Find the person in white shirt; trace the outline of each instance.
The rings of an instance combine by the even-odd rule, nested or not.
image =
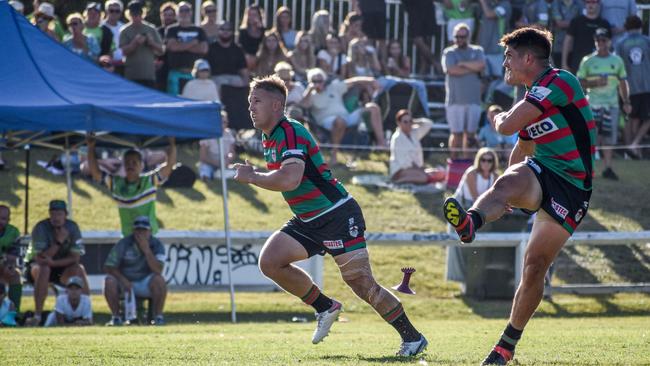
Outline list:
[[[56,303],[54,311],[49,314],[45,323],[45,327],[60,325],[78,326],[93,325],[93,315],[90,297],[82,293],[82,289],[84,285],[84,281],[81,277],[73,276],[68,281],[66,285],[66,293],[57,297]]]
[[[436,181],[435,171],[424,166],[422,147],[420,141],[430,130],[433,125],[431,121],[425,118],[419,119],[415,124],[409,111],[405,109],[401,109],[396,114],[396,121],[397,127],[391,138],[390,145],[390,152],[389,175],[392,182],[397,183],[403,183],[426,184]]]
[[[288,116],[301,122],[305,120],[305,114],[300,105],[306,88],[299,82],[294,81],[294,71],[292,65],[286,62],[282,61],[277,63],[274,69],[275,74],[284,82],[287,89],[286,108],[286,112]]]
[[[214,179],[214,173],[221,166],[220,159],[220,154],[219,143],[217,139],[204,139],[199,142],[200,147],[199,162],[199,175],[201,179],[205,181]],[[224,159],[227,168],[231,165],[234,160],[236,155],[235,148],[235,143],[236,139],[232,130],[228,128],[229,121],[226,111],[222,110],[221,112],[222,126],[222,140],[224,144],[224,150],[225,154]]]
[[[209,62],[204,59],[197,59],[194,63],[192,74],[194,78],[186,83],[183,89],[181,96],[189,99],[207,101],[213,101],[220,102],[220,98],[217,87],[214,81],[210,78],[211,74],[211,70]]]

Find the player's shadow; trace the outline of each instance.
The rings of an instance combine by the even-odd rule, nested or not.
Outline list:
[[[258,192],[249,185],[229,179],[227,182],[227,189],[229,194],[235,194],[247,201],[254,207],[264,213],[269,213],[269,208],[266,203],[258,199]],[[212,180],[205,183],[208,188],[213,191],[216,195],[223,196],[222,185],[220,180]]]
[[[354,361],[360,360],[372,363],[384,364],[387,363],[404,363],[413,364],[416,358],[397,356],[391,356],[365,357],[361,355],[330,355],[321,356],[321,359],[334,364],[356,362]]]

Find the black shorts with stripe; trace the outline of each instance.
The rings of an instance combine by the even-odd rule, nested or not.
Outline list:
[[[572,234],[585,216],[588,210],[590,197],[592,192],[580,189],[569,182],[551,170],[547,168],[534,158],[526,158],[525,164],[533,171],[540,184],[543,195],[540,209],[542,209],[552,217],[571,234]],[[533,212],[526,210],[522,210],[527,213],[532,214]]]
[[[335,256],[366,247],[365,236],[365,221],[360,207],[354,199],[350,198],[347,202],[327,213],[311,221],[305,222],[296,217],[291,218],[280,230],[297,240],[306,250],[309,256],[329,254]]]

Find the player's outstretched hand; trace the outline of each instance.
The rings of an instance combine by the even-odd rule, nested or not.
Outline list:
[[[253,178],[255,174],[255,167],[246,159],[244,164],[238,163],[234,164],[234,168],[236,171],[234,179],[240,182],[246,183],[248,184],[253,183]]]

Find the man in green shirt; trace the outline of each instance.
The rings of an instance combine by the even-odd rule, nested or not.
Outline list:
[[[123,159],[126,175],[125,177],[109,175],[100,171],[95,152],[95,138],[89,135],[87,139],[88,151],[88,164],[91,175],[96,182],[101,182],[106,185],[111,192],[113,199],[117,202],[121,225],[121,230],[124,237],[133,233],[132,223],[138,216],[148,216],[151,223],[151,231],[154,236],[157,232],[159,227],[157,222],[155,205],[157,189],[169,177],[176,162],[176,151],[175,138],[170,137],[166,163],[160,168],[142,175],[143,167],[142,155],[136,150],[129,150],[124,153]]]
[[[9,298],[15,306],[17,311],[19,311],[22,292],[22,284],[19,270],[16,267],[16,261],[20,254],[18,246],[18,240],[20,236],[19,230],[14,226],[10,224],[10,208],[5,205],[0,205],[0,283],[5,283],[9,284]]]

